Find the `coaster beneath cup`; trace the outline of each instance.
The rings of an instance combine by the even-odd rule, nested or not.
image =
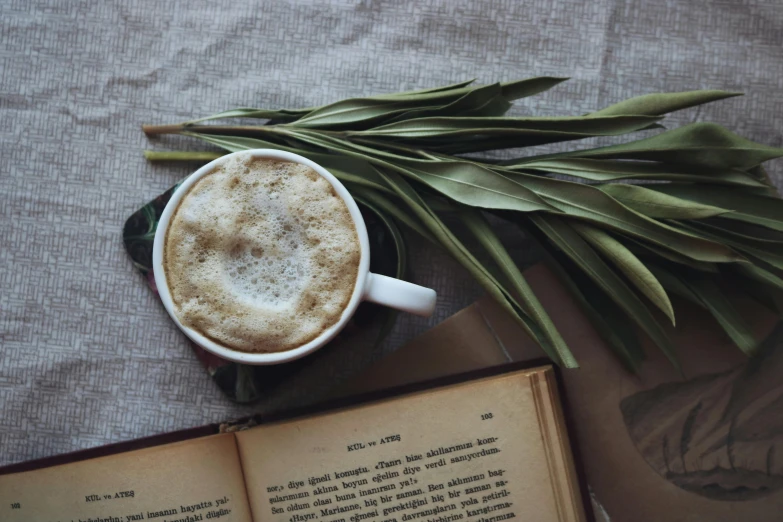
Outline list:
[[[372,346],[383,336],[394,317],[395,311],[370,303],[362,303],[347,325],[334,340],[309,356],[284,364],[268,366],[251,366],[228,361],[209,353],[190,341],[191,348],[222,391],[232,400],[242,403],[254,402],[303,370],[315,364],[327,354],[341,345]],[[172,195],[178,189],[179,183],[151,201],[129,217],[124,226],[123,233],[124,244],[136,267],[157,297],[157,292],[152,269],[152,255],[153,243],[159,217]],[[398,262],[404,253],[400,252],[394,238],[396,231],[389,229],[394,225],[387,223],[361,202],[357,201],[366,224],[372,253],[370,267],[372,272],[399,278],[397,270]],[[166,312],[161,305],[161,314]]]

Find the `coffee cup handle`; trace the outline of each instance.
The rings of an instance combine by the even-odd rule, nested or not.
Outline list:
[[[435,307],[437,295],[434,290],[411,283],[379,274],[369,273],[364,290],[364,300],[383,305],[403,311],[426,317],[432,315]]]

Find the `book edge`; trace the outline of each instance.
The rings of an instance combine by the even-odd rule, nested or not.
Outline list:
[[[532,372],[527,375],[530,384],[551,483],[556,505],[558,520],[562,522],[586,522],[585,511],[574,462],[574,456],[570,450],[569,439],[563,411],[560,405],[555,374],[551,366],[540,372]]]

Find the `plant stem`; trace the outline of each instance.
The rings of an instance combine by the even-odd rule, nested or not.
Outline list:
[[[243,126],[201,125],[183,124],[165,125],[142,125],[142,129],[148,135],[179,134],[186,132],[219,135],[241,136],[266,135],[273,133],[283,133],[283,129],[275,125]]]
[[[159,151],[145,150],[144,153],[145,158],[150,161],[211,161],[225,155],[225,153],[219,152],[197,151]]]
[[[185,126],[184,124],[156,125],[143,124],[142,129],[145,134],[149,136],[157,135],[172,134],[178,134],[184,130]]]

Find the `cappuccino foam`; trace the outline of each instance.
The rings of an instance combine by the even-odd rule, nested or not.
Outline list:
[[[357,231],[347,206],[327,180],[309,167],[298,163],[239,155],[231,158],[200,179],[181,200],[171,219],[165,240],[163,265],[176,314],[181,323],[225,347],[246,352],[278,352],[293,349],[314,339],[339,320],[353,293],[358,274],[361,251]]]

